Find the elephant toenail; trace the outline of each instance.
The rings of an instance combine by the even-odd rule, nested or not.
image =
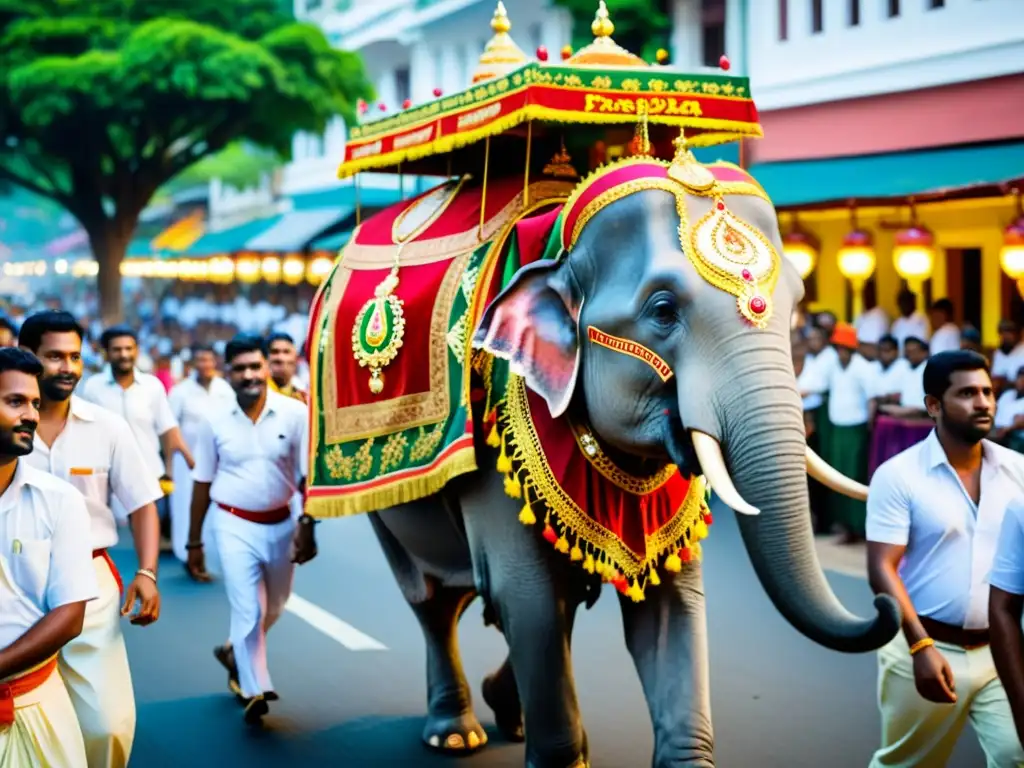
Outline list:
[[[445,741],[445,747],[451,749],[465,749],[465,742],[463,738],[460,734],[454,733],[448,736]]]
[[[428,743],[435,748],[440,746],[440,739],[438,735],[433,735],[429,737]]]
[[[481,742],[480,738],[475,731],[470,731],[467,738],[469,748],[474,749],[478,747]]]

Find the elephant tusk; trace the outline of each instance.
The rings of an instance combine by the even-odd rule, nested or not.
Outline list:
[[[695,452],[706,479],[712,490],[717,494],[721,501],[738,513],[749,515],[760,515],[760,510],[747,503],[735,488],[725,463],[719,443],[716,439],[702,432],[692,431],[691,436]]]
[[[868,493],[868,487],[846,476],[834,468],[808,447],[806,453],[807,472],[813,478],[832,490],[853,499],[861,501],[866,501]]]

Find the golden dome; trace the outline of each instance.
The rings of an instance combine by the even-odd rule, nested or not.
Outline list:
[[[508,33],[512,28],[504,4],[499,0],[490,25],[495,34],[487,44],[472,78],[473,84],[505,75],[526,64],[528,60],[526,54],[521,50]]]
[[[591,29],[596,38],[593,42],[570,57],[565,63],[570,66],[629,67],[649,67],[648,63],[623,48],[613,41],[611,37],[615,28],[611,20],[604,0],[600,0],[598,9]]]

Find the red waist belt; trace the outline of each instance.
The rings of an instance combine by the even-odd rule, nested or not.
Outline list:
[[[20,697],[38,688],[47,680],[57,667],[57,657],[56,655],[35,668],[15,677],[0,682],[0,726],[7,726],[13,724],[15,719],[15,700]]]
[[[277,524],[288,520],[291,516],[291,511],[288,506],[261,512],[254,512],[241,509],[216,502],[220,508],[237,517],[244,520],[255,523],[268,525]]]
[[[120,595],[124,597],[124,586],[118,569],[109,554],[106,548],[94,550],[92,554],[93,559],[100,558],[105,560],[114,578],[119,590]]]

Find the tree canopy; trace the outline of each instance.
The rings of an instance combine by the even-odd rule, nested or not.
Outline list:
[[[666,0],[608,0],[609,14],[615,26],[614,40],[625,48],[649,61],[654,61],[656,52],[660,48],[667,47],[671,28],[671,21],[668,14]],[[577,50],[593,41],[591,26],[594,20],[597,3],[593,0],[554,0],[554,4],[566,8],[573,18],[573,47]]]
[[[332,117],[354,120],[357,100],[375,98],[358,55],[334,49],[317,26],[293,21],[281,0],[0,0],[0,179],[61,203],[84,226],[98,263],[102,315],[107,322],[121,318],[120,265],[141,213],[157,189],[193,164],[241,140],[287,159],[290,155],[292,135],[299,130],[321,134]]]

